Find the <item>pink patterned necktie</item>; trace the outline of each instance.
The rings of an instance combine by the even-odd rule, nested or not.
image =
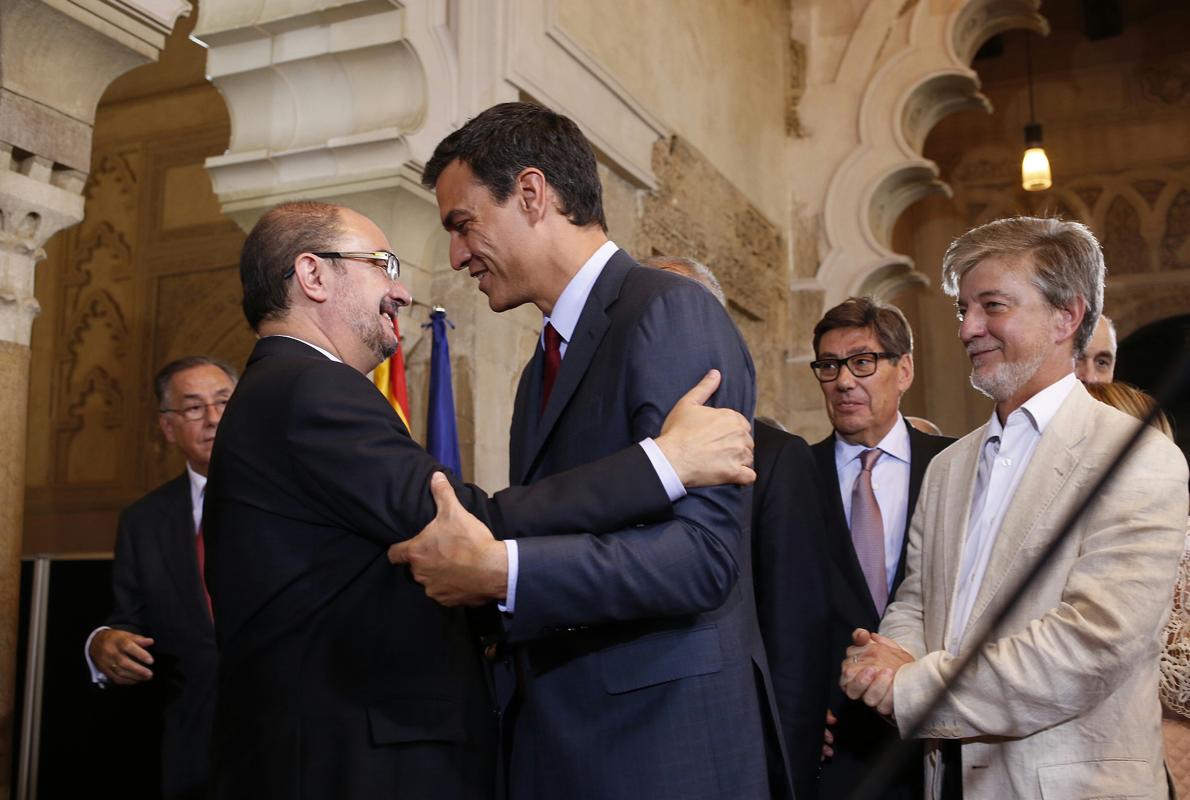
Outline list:
[[[888,599],[883,522],[880,509],[872,485],[872,469],[882,453],[879,448],[865,450],[860,456],[862,467],[853,487],[851,509],[851,535],[854,548],[878,614],[883,615]]]

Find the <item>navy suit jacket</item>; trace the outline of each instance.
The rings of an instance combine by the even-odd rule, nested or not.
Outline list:
[[[518,595],[508,631],[521,674],[511,746],[510,789],[513,798],[731,798],[735,800],[770,797],[765,738],[777,735],[752,594],[747,490],[732,485],[695,490],[674,505],[674,519],[662,524],[629,528],[607,535],[555,535],[521,539]],[[612,256],[594,285],[570,341],[545,411],[539,416],[543,363],[540,347],[524,371],[517,394],[511,438],[511,483],[532,485],[658,433],[668,409],[713,366],[723,373],[723,383],[710,402],[752,415],[755,398],[753,365],[744,341],[726,313],[702,287],[681,277],[641,267],[621,250]],[[608,504],[631,502],[628,496],[607,496]],[[784,797],[788,790],[778,782],[775,793]]]
[[[835,728],[834,757],[824,763],[819,784],[819,796],[825,798],[846,797],[857,787],[865,772],[875,764],[883,748],[898,738],[897,730],[861,702],[849,700],[838,686],[841,663],[855,627],[878,631],[880,620],[852,544],[840,493],[835,458],[835,438],[834,433],[811,447],[818,465],[826,499],[830,572],[831,621],[830,648],[830,708],[839,720]],[[953,438],[922,433],[905,422],[910,437],[910,475],[905,535],[889,601],[890,605],[904,577],[908,526],[913,516],[926,467],[934,457],[953,442]],[[923,792],[921,763],[919,759],[906,759],[905,766],[882,795],[889,800],[918,800]]]
[[[129,506],[120,514],[113,563],[113,611],[104,624],[153,638],[153,685],[165,694],[161,760],[163,793],[166,798],[205,798],[208,776],[208,752],[216,690],[217,656],[214,630],[198,572],[189,477],[185,472]]]
[[[445,800],[491,797],[496,779],[496,717],[476,638],[464,611],[434,604],[407,571],[386,561],[387,546],[417,534],[435,515],[428,478],[442,467],[411,439],[393,409],[364,375],[284,336],[259,340],[219,427],[204,508],[208,585],[213,599],[220,652],[220,695],[215,724],[215,790],[218,797],[431,798]],[[514,537],[593,527],[607,530],[670,513],[668,498],[641,448],[631,446],[576,474],[567,474],[535,487],[506,489],[490,500],[477,487],[455,483],[461,502],[494,530]],[[608,495],[628,498],[609,505]]]

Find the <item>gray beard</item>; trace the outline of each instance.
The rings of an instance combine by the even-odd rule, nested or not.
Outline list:
[[[971,385],[981,393],[997,402],[1007,401],[1017,394],[1020,390],[1038,371],[1046,355],[1044,348],[1039,348],[1034,354],[1026,360],[999,364],[989,375],[978,376],[976,370],[972,370],[970,377]]]

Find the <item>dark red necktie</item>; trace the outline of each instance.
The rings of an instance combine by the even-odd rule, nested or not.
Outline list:
[[[208,607],[208,610],[213,620],[213,610],[210,596],[205,581],[205,548],[204,539],[201,526],[195,535],[197,563],[200,580]]]
[[[545,357],[541,400],[539,413],[543,415],[558,373],[560,369],[562,355],[560,348],[562,337],[551,324],[547,323],[544,329],[544,353]]]

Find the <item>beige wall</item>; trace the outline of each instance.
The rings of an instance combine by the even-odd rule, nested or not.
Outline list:
[[[787,151],[786,120],[791,84],[789,0],[663,0],[609,4],[575,0],[557,0],[557,25],[654,114],[697,149],[772,221],[783,224],[790,215],[790,193]]]

